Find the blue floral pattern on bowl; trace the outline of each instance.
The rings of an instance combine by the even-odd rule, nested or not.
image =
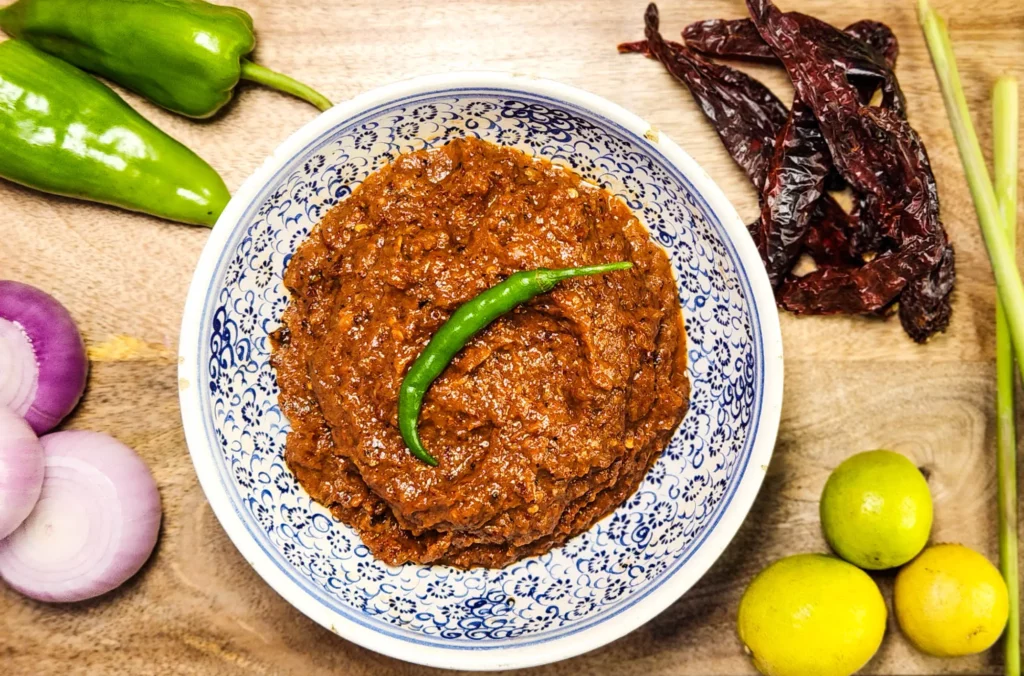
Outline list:
[[[219,256],[199,319],[198,388],[205,436],[224,491],[249,534],[278,569],[312,599],[361,627],[421,646],[475,651],[561,639],[611,618],[653,592],[680,569],[713,531],[747,468],[762,404],[765,355],[748,275],[718,217],[688,179],[646,139],[585,108],[529,92],[481,87],[428,92],[382,103],[333,127],[288,159],[247,205]],[[276,328],[288,301],[281,277],[292,253],[326,211],[346,198],[365,177],[403,153],[440,145],[465,134],[508,145],[566,166],[623,198],[669,254],[676,275],[687,328],[692,408],[637,493],[596,527],[543,556],[520,561],[502,570],[461,570],[440,566],[389,567],[373,558],[354,533],[308,497],[290,473],[282,457],[289,423],[278,407],[268,333]]]

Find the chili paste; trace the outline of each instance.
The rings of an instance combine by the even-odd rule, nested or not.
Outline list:
[[[287,465],[310,495],[358,532],[369,550],[390,565],[408,562],[500,567],[523,557],[544,553],[591,526],[633,494],[687,410],[689,390],[681,309],[668,258],[622,201],[552,163],[474,139],[463,139],[437,149],[405,154],[375,173],[329,213],[295,252],[284,275],[292,300],[272,341],[282,409],[292,423],[286,446]],[[410,455],[397,429],[397,401],[401,379],[432,336],[458,306],[517,271],[619,261],[633,261],[632,270],[568,280],[496,320],[467,344],[427,392],[419,419],[420,436],[440,463],[434,468]]]

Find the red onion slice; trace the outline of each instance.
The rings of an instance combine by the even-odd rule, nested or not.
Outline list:
[[[162,518],[157,486],[148,468],[132,449],[105,434],[83,431],[63,431],[40,438],[45,455],[46,467],[41,496],[32,513],[10,537],[0,542],[0,576],[12,587],[26,596],[42,601],[70,602],[88,599],[115,589],[138,571],[153,552]]]
[[[0,280],[0,406],[5,406],[24,417],[38,435],[53,428],[74,409],[85,388],[88,366],[84,343],[68,311],[53,297],[34,287],[14,281]]]
[[[40,495],[44,474],[44,454],[42,446],[33,431],[25,420],[7,408],[0,406],[0,539],[5,538],[17,528],[31,512]]]

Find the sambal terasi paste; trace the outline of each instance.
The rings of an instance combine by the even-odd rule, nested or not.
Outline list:
[[[272,335],[281,406],[292,424],[286,447],[287,465],[310,495],[359,533],[366,546],[388,565],[408,562],[497,567],[545,552],[589,528],[632,495],[684,416],[689,398],[682,310],[667,256],[621,200],[550,162],[476,139],[461,139],[439,148],[405,154],[371,175],[345,201],[332,209],[299,247],[286,269],[285,283],[292,296],[281,327]],[[632,260],[632,270],[568,280],[507,313],[470,340],[426,393],[419,419],[419,434],[440,464],[433,468],[411,455],[397,426],[397,399],[402,378],[432,336],[457,307],[517,271],[597,264]]]

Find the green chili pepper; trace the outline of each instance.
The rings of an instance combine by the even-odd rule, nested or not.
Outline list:
[[[228,102],[241,77],[300,97],[323,111],[331,106],[331,102],[308,86],[244,59],[256,47],[252,16],[240,9],[210,4],[201,0],[20,0],[0,11],[0,29],[83,69],[105,77],[174,112],[197,118],[210,117]]]
[[[633,263],[626,261],[583,267],[551,270],[541,269],[514,273],[504,281],[488,289],[459,307],[434,335],[412,366],[401,384],[398,402],[398,422],[401,435],[412,454],[432,467],[439,463],[423,446],[418,435],[418,419],[423,399],[430,386],[467,342],[496,319],[522,303],[551,290],[560,281],[575,277],[593,275],[632,268]]]
[[[152,125],[105,85],[78,69],[15,39],[0,43],[0,176],[42,191],[114,205],[186,223],[212,225],[231,196],[217,172],[194,153]]]

